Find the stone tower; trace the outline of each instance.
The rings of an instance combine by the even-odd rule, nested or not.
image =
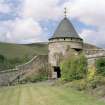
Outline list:
[[[64,18],[62,21],[61,21],[53,35],[49,40],[49,52],[48,56],[49,56],[48,60],[51,68],[51,78],[60,78],[61,76],[60,65],[61,57],[65,56],[70,49],[74,50],[76,54],[77,53],[80,51],[82,51],[83,47],[83,41],[78,35],[72,24],[66,16],[66,14]]]

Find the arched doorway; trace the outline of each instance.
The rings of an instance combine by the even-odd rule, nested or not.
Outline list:
[[[56,72],[57,76],[57,78],[60,78],[61,76],[61,71],[59,66],[54,66],[54,72]]]

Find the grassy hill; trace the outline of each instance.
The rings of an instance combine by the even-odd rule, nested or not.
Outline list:
[[[0,43],[0,70],[9,70],[7,69],[15,68],[16,65],[22,64],[28,62],[31,58],[32,60],[33,56],[38,55],[47,54],[48,52],[48,44],[46,43],[42,43],[26,44],[14,44],[4,43]]]
[[[30,47],[34,50],[35,53],[40,55],[40,54],[44,55],[42,54],[48,54],[48,43],[47,42],[43,43],[45,42],[41,43],[37,43],[29,44],[24,45]]]
[[[47,52],[47,44],[42,44],[44,43],[40,44],[42,43],[30,44],[24,45],[14,44],[4,43],[0,43],[0,55],[3,55],[10,59],[17,58],[23,58],[25,56],[29,56],[30,57],[37,54],[46,54]]]
[[[4,43],[0,43],[0,55],[3,55],[10,59],[17,58],[24,58],[22,57],[27,56],[32,57],[34,55],[47,54],[48,52],[48,43],[40,43],[26,44],[21,45],[23,44],[14,44]],[[98,48],[96,46],[88,44],[84,44],[84,47],[87,49],[91,49],[94,48],[92,49]]]
[[[34,84],[30,84],[17,86],[9,87],[0,88],[0,105],[105,105],[105,103],[96,98],[93,97],[89,95],[82,93],[84,92],[79,92],[72,89],[68,87],[64,86],[51,86],[50,84],[46,83],[38,83]]]
[[[84,45],[84,49],[99,49],[101,48],[94,45],[86,43]]]
[[[17,65],[22,64],[30,60],[33,56],[38,55],[48,54],[48,43],[46,42],[41,42],[41,43],[25,44],[16,44],[4,43],[0,43],[0,57],[1,55],[4,56],[6,59],[4,64],[1,60],[0,65],[0,70],[8,69],[13,68]],[[84,48],[87,49],[93,49],[97,48],[96,46],[88,44],[84,44]]]

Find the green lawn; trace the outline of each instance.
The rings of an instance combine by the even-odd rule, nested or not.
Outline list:
[[[0,105],[105,105],[105,103],[98,100],[97,99],[83,93],[73,90],[70,88],[68,88],[64,86],[52,86],[46,83],[38,83],[36,84],[20,85],[21,86],[6,87],[0,88]]]

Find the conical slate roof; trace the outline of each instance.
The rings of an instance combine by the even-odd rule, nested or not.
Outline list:
[[[75,37],[73,38],[80,38],[74,28],[72,24],[69,20],[68,18],[67,20],[66,16],[60,23],[57,28],[55,32],[54,33],[54,34],[51,39],[54,38],[66,38],[64,37],[68,38],[66,37],[70,38],[73,37],[71,38]]]

